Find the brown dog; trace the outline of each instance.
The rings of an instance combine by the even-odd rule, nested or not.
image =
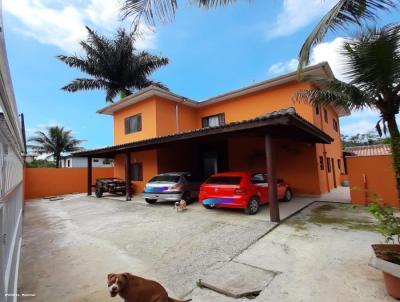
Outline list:
[[[177,300],[169,297],[166,291],[163,286],[158,283],[154,281],[145,279],[128,273],[116,274],[112,273],[108,275],[108,287],[111,297],[115,297],[117,294],[126,302],[187,302],[191,301],[191,299],[184,301]]]

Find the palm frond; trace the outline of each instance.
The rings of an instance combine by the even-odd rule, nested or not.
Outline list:
[[[83,141],[73,138],[71,130],[65,130],[64,127],[54,126],[52,127],[47,127],[46,131],[36,131],[34,136],[29,139],[29,141],[35,143],[28,146],[31,150],[38,154],[49,154],[57,159],[64,152],[71,152],[76,151],[81,149],[79,146]]]
[[[83,90],[102,89],[106,91],[106,101],[111,102],[122,90],[126,94],[131,92],[148,86],[152,82],[149,78],[152,73],[159,68],[168,64],[169,60],[164,57],[153,55],[145,51],[138,52],[135,47],[136,37],[136,31],[127,31],[122,28],[118,29],[113,39],[101,36],[91,29],[87,27],[89,34],[87,40],[81,41],[81,45],[86,54],[82,57],[73,56],[69,57],[65,56],[57,56],[61,61],[71,67],[77,68],[94,77],[92,78],[77,78],[61,89],[70,92],[75,92],[79,90]]]
[[[372,94],[387,93],[397,94],[395,90],[400,82],[400,26],[391,24],[380,28],[368,28],[365,32],[360,34],[356,39],[345,42],[344,47],[341,53],[346,59],[346,65],[345,74],[360,88]]]
[[[151,25],[155,25],[156,21],[167,22],[172,20],[175,16],[178,6],[177,0],[125,0],[122,10],[123,14],[123,18],[130,16],[134,16],[134,24],[138,25],[140,20],[144,17],[147,23]],[[190,3],[197,4],[199,7],[208,9],[235,4],[238,0],[195,0]]]
[[[374,105],[374,100],[373,96],[368,95],[354,85],[340,81],[336,79],[326,81],[326,87],[323,89],[305,89],[297,91],[293,97],[294,102],[308,102],[317,107],[318,106],[326,107],[331,105],[335,107],[340,107],[349,110],[360,110]]]
[[[159,20],[163,22],[171,21],[174,17],[177,9],[177,0],[126,0],[122,8],[123,18],[125,18],[129,16],[133,16],[136,24],[144,17],[148,23],[154,25],[156,20]]]
[[[118,89],[116,89],[108,88],[106,91],[106,100],[107,102],[111,102],[112,103],[114,98],[118,95]]]
[[[225,6],[237,3],[237,0],[197,0],[198,4],[199,7],[203,7],[208,9],[210,8],[214,8],[222,6]],[[248,0],[250,1],[252,0]]]
[[[69,56],[59,55],[55,57],[69,66],[80,69],[83,72],[93,75],[95,75],[95,69],[91,63],[87,60],[80,58],[77,56]]]
[[[387,10],[396,6],[398,1],[392,0],[341,0],[326,14],[325,14],[307,38],[302,46],[299,56],[299,70],[310,63],[310,55],[312,47],[321,42],[326,35],[328,31],[332,30],[345,29],[354,24],[359,25],[364,21],[369,20],[373,20],[377,18],[377,12],[381,10]]]
[[[106,81],[99,79],[78,78],[74,80],[69,84],[61,88],[64,90],[70,92],[75,92],[79,90],[89,90],[100,89],[104,89],[108,87],[108,83]]]

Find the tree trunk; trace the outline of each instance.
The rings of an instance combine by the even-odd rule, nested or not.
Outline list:
[[[396,179],[397,191],[397,196],[399,208],[400,208],[400,135],[398,127],[396,121],[395,116],[394,114],[391,118],[387,119],[388,127],[389,132],[391,137],[391,144],[393,163],[394,170]]]
[[[60,156],[55,156],[56,164],[56,168],[60,168]]]

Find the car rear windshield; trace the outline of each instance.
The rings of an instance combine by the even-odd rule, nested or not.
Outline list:
[[[242,177],[221,176],[220,176],[216,177],[212,177],[208,178],[205,182],[207,184],[212,184],[229,185],[239,185],[241,181]]]
[[[154,177],[148,182],[175,182],[175,183],[179,181],[180,177],[179,175],[159,175]]]

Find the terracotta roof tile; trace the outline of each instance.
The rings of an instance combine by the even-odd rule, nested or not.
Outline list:
[[[344,148],[345,153],[346,152],[353,153],[354,155],[352,156],[373,156],[386,155],[390,155],[391,153],[391,149],[390,145],[367,145],[369,146],[364,146],[350,147]]]

